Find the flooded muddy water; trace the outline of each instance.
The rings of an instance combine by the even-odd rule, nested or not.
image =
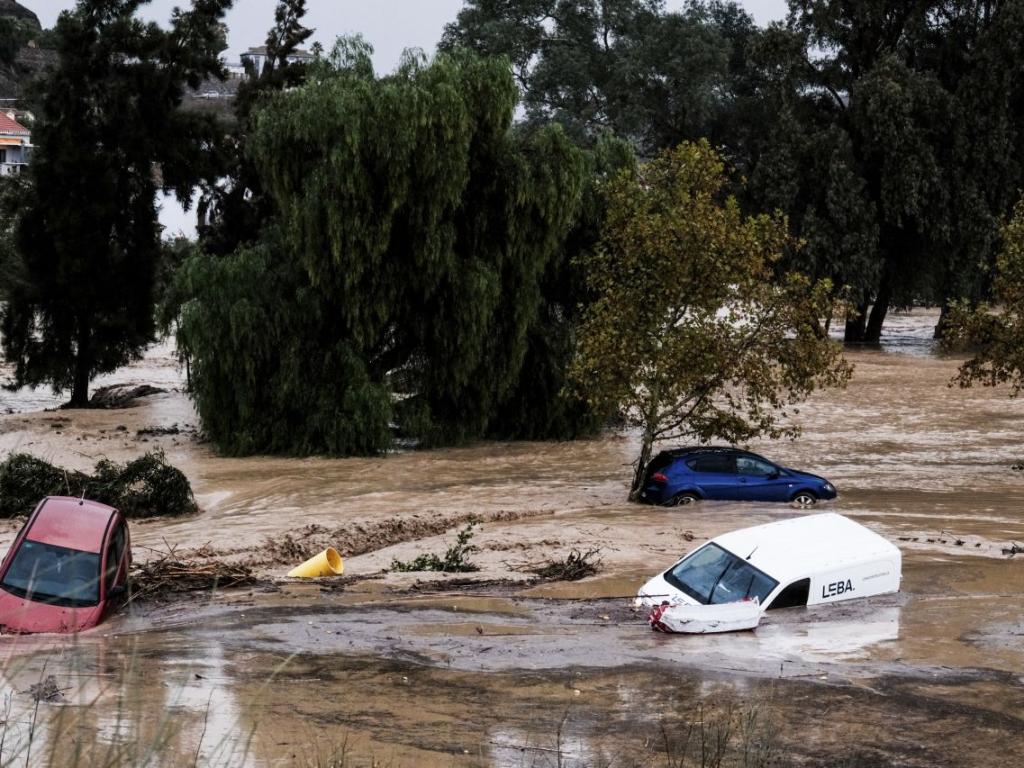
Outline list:
[[[346,749],[347,765],[505,766],[672,765],[673,746],[704,717],[704,730],[744,720],[752,743],[773,744],[783,764],[951,766],[1009,765],[1024,749],[1024,560],[1002,554],[1014,541],[1024,543],[1024,475],[1010,468],[1020,460],[1024,403],[999,390],[949,388],[957,361],[937,357],[931,337],[935,313],[895,315],[881,349],[850,351],[857,372],[846,390],[820,393],[799,409],[801,439],[751,446],[783,464],[826,475],[841,493],[828,506],[891,538],[904,552],[902,593],[838,606],[775,612],[753,633],[713,637],[667,637],[651,633],[627,601],[645,579],[706,539],[730,529],[801,514],[788,506],[721,502],[667,510],[624,502],[636,445],[630,434],[570,443],[487,444],[371,459],[221,459],[194,433],[197,421],[167,346],[112,378],[168,389],[127,410],[39,412],[44,396],[21,392],[0,394],[0,453],[23,450],[65,465],[86,469],[101,457],[122,461],[158,446],[190,476],[203,512],[189,519],[138,523],[131,526],[137,560],[170,546],[209,549],[253,564],[266,580],[263,587],[133,609],[79,638],[0,638],[0,764],[25,764],[27,742],[54,765],[102,765],[112,755],[153,765],[327,765],[330,754]],[[347,576],[333,585],[294,585],[280,579],[289,566],[267,557],[267,544],[312,525],[320,538],[343,543]],[[471,517],[481,521],[474,538],[481,585],[467,594],[461,575],[383,574],[393,560],[443,550]],[[601,571],[582,582],[536,584],[526,570],[575,549],[600,549]],[[52,675],[60,699],[37,704],[25,691]],[[138,430],[173,426],[181,433],[150,438]],[[6,548],[17,527],[0,525],[0,546]]]

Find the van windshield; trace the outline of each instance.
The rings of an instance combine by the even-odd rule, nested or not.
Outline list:
[[[714,543],[709,543],[684,559],[665,574],[665,580],[702,604],[724,604],[757,597],[762,605],[779,583],[745,561]]]
[[[24,540],[2,582],[2,587],[12,594],[29,600],[67,607],[79,607],[95,605],[99,602],[100,555],[27,540]]]

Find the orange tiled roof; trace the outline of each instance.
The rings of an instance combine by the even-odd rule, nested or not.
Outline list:
[[[10,135],[12,134],[29,136],[31,132],[15,120],[9,117],[6,113],[0,112],[0,135]]]

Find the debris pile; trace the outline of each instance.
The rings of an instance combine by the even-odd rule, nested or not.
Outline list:
[[[54,675],[50,675],[38,683],[31,685],[26,693],[36,702],[58,703],[66,701],[63,692],[69,689],[61,689],[58,685]]]
[[[592,549],[582,553],[574,548],[567,557],[562,560],[550,560],[545,564],[529,568],[530,572],[546,580],[557,581],[577,581],[597,573],[602,563],[599,557],[600,550]]]
[[[250,585],[257,581],[252,569],[244,565],[213,560],[200,563],[193,560],[178,559],[173,550],[159,558],[134,567],[132,575],[132,600],[153,600],[172,595]]]
[[[145,455],[122,466],[106,459],[98,462],[92,475],[55,466],[43,460],[27,454],[13,454],[0,464],[0,518],[10,518],[29,515],[43,497],[53,495],[80,496],[118,508],[127,517],[133,519],[189,515],[198,511],[189,481],[182,472],[168,463],[163,452],[157,451]]]
[[[128,408],[136,406],[139,398],[165,393],[166,390],[146,384],[139,385],[125,384],[118,384],[97,389],[89,401],[89,408],[111,410]]]
[[[483,515],[467,514],[450,517],[439,517],[429,510],[421,515],[370,522],[354,522],[332,530],[317,524],[308,525],[296,531],[265,540],[262,549],[266,556],[259,564],[290,564],[305,560],[331,546],[347,557],[353,557],[370,552],[375,552],[397,544],[442,534],[454,527],[473,522],[508,522],[526,517],[545,516],[553,513],[548,510],[529,512],[501,511]]]

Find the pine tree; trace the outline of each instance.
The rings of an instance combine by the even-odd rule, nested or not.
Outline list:
[[[62,13],[53,34],[59,61],[43,82],[42,113],[34,128],[35,150],[27,184],[16,205],[14,279],[8,287],[2,322],[4,353],[15,366],[16,385],[50,384],[57,391],[71,390],[71,406],[86,407],[90,380],[138,358],[154,334],[154,280],[161,249],[155,197],[158,186],[186,199],[197,179],[207,172],[205,147],[211,144],[216,134],[212,120],[180,110],[185,86],[197,87],[207,77],[223,74],[219,55],[223,45],[221,19],[232,0],[194,0],[189,11],[176,10],[168,30],[139,20],[135,14],[145,0],[81,0],[73,11]]]

